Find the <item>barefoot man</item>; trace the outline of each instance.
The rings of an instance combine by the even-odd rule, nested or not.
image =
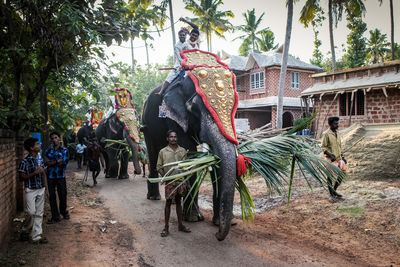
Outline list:
[[[181,185],[179,184],[183,181],[179,180],[174,182],[167,182],[165,189],[165,196],[166,200],[165,211],[165,226],[161,234],[162,237],[166,237],[169,233],[169,222],[171,205],[174,198],[176,202],[176,210],[178,221],[178,230],[187,233],[191,232],[189,228],[184,226],[182,222],[183,218],[182,206],[181,199],[185,196],[188,191],[189,185],[187,182]],[[178,161],[185,159],[187,152],[186,150],[178,145],[178,138],[176,132],[170,130],[167,133],[167,139],[168,145],[159,152],[157,164],[157,169],[160,175],[163,176],[173,167],[171,166],[162,167],[165,164]],[[176,170],[169,175],[173,175],[177,173]]]

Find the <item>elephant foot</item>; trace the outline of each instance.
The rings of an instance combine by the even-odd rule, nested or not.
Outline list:
[[[120,179],[129,179],[129,175],[121,175],[117,178]]]
[[[138,174],[137,175],[141,174],[141,171],[138,171],[134,170],[134,174]]]
[[[155,196],[151,196],[147,195],[147,199],[150,200],[160,200],[161,198],[161,196],[159,195]]]
[[[111,175],[107,174],[106,173],[105,178],[112,178]]]
[[[213,218],[212,222],[215,226],[219,226],[220,225],[220,221],[219,218]],[[231,221],[231,226],[233,226],[237,225],[238,221],[236,218],[233,218]]]
[[[191,222],[199,222],[204,220],[204,216],[200,213],[198,214],[193,214],[184,216],[184,221]]]

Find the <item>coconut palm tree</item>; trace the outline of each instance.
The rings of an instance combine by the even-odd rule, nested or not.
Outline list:
[[[218,8],[223,4],[223,0],[200,0],[200,3],[194,0],[184,0],[186,6],[185,8],[193,13],[197,17],[190,19],[193,23],[199,25],[200,31],[205,32],[207,40],[207,47],[208,51],[212,52],[211,36],[213,32],[218,36],[224,38],[223,34],[227,31],[234,29],[232,24],[229,22],[228,18],[234,18],[234,14],[231,10],[225,11],[219,11]]]
[[[274,43],[275,37],[273,32],[268,28],[260,32],[260,36],[261,35],[258,41],[259,50],[263,52],[266,52],[277,48],[278,46],[278,44],[275,45]]]
[[[365,6],[362,0],[328,0],[328,12],[330,43],[331,52],[332,58],[332,67],[333,71],[336,71],[336,61],[334,40],[333,31],[333,26],[337,27],[338,21],[340,21],[342,17],[344,11],[352,17],[353,16],[361,17],[361,15],[365,13]],[[321,0],[307,0],[301,11],[300,16],[300,22],[307,27],[316,17],[318,11],[319,13],[322,9],[320,5]]]
[[[290,41],[292,28],[293,10],[293,0],[288,0],[287,3],[288,11],[286,29],[284,48],[283,50],[281,67],[280,74],[280,79],[278,91],[277,117],[277,122],[276,128],[281,130],[282,126],[283,104],[283,97],[284,87],[286,76],[287,65],[289,50]]]
[[[376,30],[370,30],[370,37],[367,41],[367,46],[368,56],[372,64],[379,63],[383,62],[384,60],[385,54],[389,52],[390,51],[387,47],[391,44],[385,39],[387,38],[386,34],[382,34],[380,30],[378,29],[374,29]]]
[[[251,44],[251,51],[253,52],[258,51],[258,43],[263,41],[258,37],[258,35],[267,30],[269,28],[258,30],[260,26],[262,19],[265,14],[265,12],[262,13],[258,19],[255,14],[255,10],[254,8],[251,10],[247,10],[247,12],[246,13],[242,13],[245,19],[246,23],[247,24],[240,25],[236,27],[235,28],[240,31],[244,32],[245,34],[238,37],[233,40],[240,39],[244,40],[242,45],[247,44]]]

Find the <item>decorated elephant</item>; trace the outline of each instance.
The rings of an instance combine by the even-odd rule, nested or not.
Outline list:
[[[217,240],[224,240],[228,233],[231,225],[236,175],[236,146],[237,142],[234,123],[234,118],[238,100],[238,95],[234,88],[235,84],[235,77],[224,63],[222,63],[216,55],[196,50],[190,50],[181,52],[184,66],[192,70],[185,78],[173,81],[162,99],[156,95],[160,88],[153,89],[144,106],[142,119],[143,129],[149,157],[149,177],[158,177],[156,166],[159,150],[167,145],[165,136],[168,130],[173,130],[177,132],[179,145],[192,151],[196,150],[196,140],[209,144],[214,153],[222,160],[217,170],[218,180],[218,193],[214,182],[213,207],[213,222],[219,226],[219,230],[216,234]],[[201,220],[202,216],[195,201],[190,210],[188,206],[190,201],[186,201],[184,209],[185,213],[185,219],[192,219],[196,217]],[[147,199],[160,199],[159,187],[158,183],[148,183]]]
[[[125,179],[130,177],[127,170],[129,160],[129,148],[132,151],[134,170],[135,174],[140,174],[141,170],[139,162],[139,142],[140,140],[138,128],[137,114],[131,101],[131,93],[126,89],[115,89],[117,93],[115,97],[116,99],[115,110],[109,117],[102,119],[96,129],[96,136],[104,151],[104,155],[106,166],[106,178],[114,178]],[[126,140],[129,147],[127,150],[126,145],[120,143],[121,140]],[[111,140],[108,145],[106,140]],[[119,158],[121,163],[119,164]]]

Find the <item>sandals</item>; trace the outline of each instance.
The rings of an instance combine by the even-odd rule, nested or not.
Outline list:
[[[181,227],[180,226],[178,230],[185,233],[190,233],[191,231],[189,228],[183,225]]]
[[[167,228],[164,228],[161,233],[161,237],[165,237],[169,235],[169,232]]]

